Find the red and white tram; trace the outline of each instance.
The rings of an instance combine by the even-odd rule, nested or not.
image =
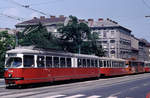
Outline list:
[[[76,79],[89,78],[93,77],[121,75],[137,73],[147,71],[149,70],[146,66],[144,70],[144,62],[134,61],[130,60],[126,60],[115,58],[99,57],[91,55],[75,54],[55,51],[45,51],[38,49],[21,47],[11,50],[7,51],[6,57],[5,68],[5,75],[4,73],[5,81],[6,85],[10,86],[11,85],[17,85],[30,84],[37,83],[50,82],[64,80]]]
[[[101,57],[99,61],[100,69],[101,76],[110,76],[123,75],[127,74],[126,65],[125,64],[126,60],[115,58],[111,58]]]
[[[145,61],[145,67],[144,65],[145,71],[146,72],[150,72],[150,61]]]
[[[141,73],[145,72],[144,66],[144,62],[143,61],[131,60],[127,60],[126,64],[128,67],[127,66],[128,71],[128,75],[129,74]]]
[[[99,77],[100,75],[100,73],[98,67],[99,66],[98,63],[99,58],[96,56],[85,55],[77,54],[66,53],[52,52],[38,50],[21,48],[17,48],[7,52],[6,56],[5,71],[5,75],[4,73],[5,79],[5,80],[6,85],[14,85],[12,84],[18,85],[35,83],[48,82],[63,80],[73,79],[77,79],[95,77]]]

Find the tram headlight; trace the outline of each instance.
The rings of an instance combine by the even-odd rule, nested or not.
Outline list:
[[[8,76],[9,76],[10,79],[12,76],[12,74],[10,72]]]

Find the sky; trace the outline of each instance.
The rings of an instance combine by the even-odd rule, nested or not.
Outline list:
[[[122,26],[132,31],[132,34],[139,38],[144,38],[150,41],[150,16],[148,19],[144,17],[150,15],[150,0],[0,0],[0,4],[1,4],[0,8],[0,28],[15,28],[15,24],[22,22],[14,19],[12,19],[2,15],[1,14],[6,14],[11,16],[15,16],[20,18],[24,18],[24,20],[28,20],[33,18],[34,17],[39,17],[44,15],[34,11],[20,6],[19,4],[24,5],[30,5],[31,8],[38,10],[45,13],[49,15],[53,15],[57,16],[62,15],[67,16],[72,15],[77,17],[81,19],[86,19],[93,18],[95,21],[99,18],[105,18],[103,19],[109,18],[117,22]]]

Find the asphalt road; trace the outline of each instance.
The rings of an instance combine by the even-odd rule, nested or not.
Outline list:
[[[61,82],[51,84],[51,85],[28,87],[26,87],[22,89],[16,88],[10,89],[6,89],[3,84],[4,81],[0,80],[1,84],[0,85],[0,98],[146,98],[146,96],[149,92],[150,94],[150,73],[147,73],[143,74],[133,75],[118,77],[112,78],[108,78],[96,80],[81,81],[75,82],[70,82],[64,83],[66,82],[61,83]]]

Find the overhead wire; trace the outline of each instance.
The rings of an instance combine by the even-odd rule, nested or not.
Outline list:
[[[49,17],[50,16],[52,15],[49,15],[43,12],[36,9],[31,8],[30,5],[23,5],[13,0],[6,0],[12,3],[25,8],[33,11],[41,14]]]
[[[148,4],[147,3],[145,0],[142,0],[143,4],[148,8],[150,9],[150,5]]]
[[[145,0],[142,0],[143,4],[148,8],[150,9],[150,5],[148,4],[147,3]],[[146,17],[145,15],[146,18],[150,17],[148,14]]]
[[[22,18],[15,16],[5,14],[1,13],[0,14],[2,16],[3,16],[16,20],[20,21],[24,21],[26,19]]]

